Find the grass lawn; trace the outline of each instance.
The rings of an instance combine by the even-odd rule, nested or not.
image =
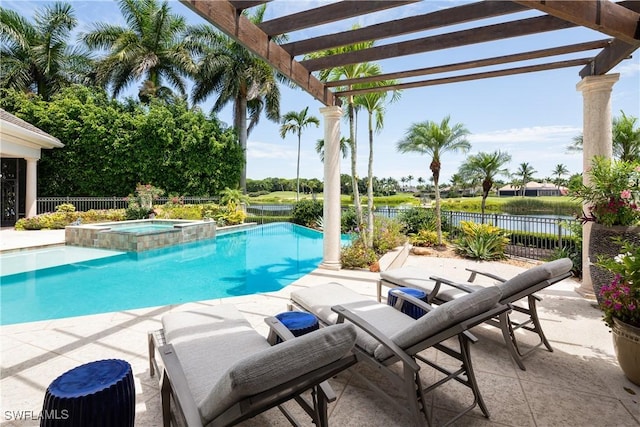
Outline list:
[[[251,197],[249,202],[257,204],[291,204],[296,202],[296,191],[279,191],[256,197]],[[396,194],[398,195],[388,196],[374,197],[374,204],[378,206],[396,206],[402,204],[410,204],[419,205],[420,201],[411,194]],[[346,206],[353,204],[352,195],[341,195],[341,204]],[[314,197],[310,194],[304,194],[300,193],[300,200],[309,200]],[[323,192],[315,193],[316,200],[323,201]],[[366,204],[367,197],[361,195],[362,204]]]

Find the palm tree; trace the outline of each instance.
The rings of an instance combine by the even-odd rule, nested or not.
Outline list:
[[[195,82],[192,92],[193,102],[201,102],[215,92],[218,98],[212,108],[212,112],[220,112],[228,103],[233,103],[234,113],[234,125],[239,137],[239,142],[245,154],[245,161],[240,180],[240,188],[246,193],[246,152],[248,135],[258,123],[263,109],[267,118],[275,123],[280,121],[280,92],[277,82],[278,78],[284,81],[284,77],[273,70],[270,65],[257,57],[235,40],[219,33],[209,26],[200,26],[191,31],[191,36],[208,45],[197,65],[195,76]],[[266,4],[256,8],[255,14],[249,16],[246,9],[241,12],[257,25],[261,23],[266,9]],[[274,37],[274,41],[284,40],[286,36]],[[250,118],[247,125],[247,113]]]
[[[144,81],[138,96],[143,100],[148,100],[149,95],[155,95],[157,91],[172,91],[165,84],[175,87],[182,96],[186,93],[185,77],[189,76],[194,70],[193,54],[202,49],[192,38],[187,37],[188,28],[185,18],[172,13],[166,0],[161,5],[155,0],[119,0],[118,5],[127,25],[123,27],[106,23],[95,23],[92,31],[80,36],[89,49],[105,49],[109,52],[96,63],[97,82],[106,86],[111,85],[113,97],[121,93],[127,86],[136,81]]]
[[[367,188],[367,206],[368,210],[367,227],[367,231],[365,235],[364,243],[369,247],[373,246],[374,221],[373,202],[374,195],[373,186],[374,135],[374,131],[380,131],[384,125],[385,105],[389,92],[373,92],[368,94],[359,95],[354,98],[354,104],[361,107],[367,111],[368,116],[369,154],[368,165]],[[400,96],[400,91],[393,91],[392,96],[389,102],[394,102],[398,100]],[[382,81],[375,85],[385,86],[395,84],[395,81]]]
[[[632,116],[628,116],[621,110],[622,116],[613,118],[612,125],[612,146],[614,158],[624,161],[640,161],[640,127],[636,127],[637,117]],[[581,134],[573,138],[572,144],[567,147],[567,151],[572,152],[581,152],[583,148],[583,135]]]
[[[71,32],[78,24],[71,5],[64,3],[55,3],[36,10],[33,23],[29,22],[17,13],[11,10],[0,8],[0,42],[2,43],[0,53],[0,86],[23,91],[34,91],[44,99],[48,100],[63,87],[72,83],[82,83],[89,74],[91,67],[91,60],[88,53],[79,48],[71,48],[68,43]]]
[[[409,190],[411,190],[412,186],[412,182],[414,178],[412,175],[408,175],[407,178],[407,179],[409,186]]]
[[[348,138],[341,137],[340,142],[340,150],[342,154],[343,159],[346,159],[349,149],[350,144]],[[321,162],[324,162],[324,139],[318,139],[315,146],[315,150],[319,154]]]
[[[241,204],[249,205],[249,197],[239,190],[226,187],[225,189],[220,192],[220,205],[226,205],[232,210],[236,210],[237,206]]]
[[[471,146],[466,137],[469,132],[462,124],[458,123],[452,126],[448,125],[451,117],[447,116],[439,123],[428,121],[413,124],[407,131],[404,139],[398,142],[397,148],[401,153],[414,152],[431,156],[430,170],[431,170],[434,184],[435,196],[436,224],[438,240],[439,245],[443,245],[442,236],[442,232],[440,202],[439,181],[441,166],[441,155],[449,151],[457,152],[458,150],[462,152],[467,152]]]
[[[285,114],[282,119],[282,125],[280,128],[280,136],[284,139],[288,133],[293,133],[297,135],[298,139],[297,164],[296,187],[296,201],[299,201],[300,182],[299,178],[301,134],[303,129],[313,124],[315,124],[317,128],[320,123],[319,119],[314,116],[308,116],[308,107],[306,107],[299,112],[291,111]]]
[[[522,197],[526,196],[525,195],[525,190],[527,185],[533,178],[533,174],[538,173],[529,163],[525,162],[520,164],[518,170],[512,175],[515,179],[514,183],[516,184],[515,186],[521,190]]]
[[[567,168],[564,164],[557,164],[551,175],[555,175],[556,177],[554,180],[559,190],[562,183],[562,176],[566,175],[569,172]]]
[[[407,181],[408,183],[408,178],[404,177],[401,177],[400,180],[404,185]],[[406,191],[406,187],[407,186],[403,185],[403,191]]]
[[[357,152],[356,123],[355,116],[356,108],[353,95],[349,95],[346,100],[347,102],[347,115],[349,122],[349,139],[351,155],[351,172],[352,178],[353,196],[357,219],[359,226],[363,224],[363,216],[358,187],[357,164]],[[377,75],[381,74],[381,68],[376,64],[365,62],[356,64],[350,64],[334,68],[322,70],[319,75],[319,79],[323,81],[337,81],[345,79],[351,79]],[[374,46],[374,41],[368,41],[317,52],[307,55],[304,59],[336,55],[370,48]],[[335,88],[338,90],[352,90],[352,84],[347,86]],[[358,29],[357,25],[352,29]]]
[[[484,223],[486,200],[492,187],[493,187],[495,178],[498,174],[509,176],[509,171],[503,167],[511,161],[511,157],[508,153],[502,152],[498,150],[491,153],[481,152],[476,155],[469,156],[465,162],[461,165],[460,170],[463,175],[470,177],[476,177],[482,180],[482,200],[481,204],[482,222]]]

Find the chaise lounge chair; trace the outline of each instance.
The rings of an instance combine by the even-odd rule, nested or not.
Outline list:
[[[471,272],[468,282],[473,282],[478,275],[484,275],[498,282],[497,286],[502,290],[502,298],[500,303],[511,305],[514,312],[522,313],[527,316],[525,320],[519,321],[508,315],[501,319],[496,318],[490,319],[486,322],[501,329],[506,345],[512,357],[521,370],[526,370],[522,359],[542,344],[552,353],[553,349],[545,336],[540,323],[537,311],[536,302],[541,300],[535,293],[572,275],[571,270],[573,266],[572,261],[566,257],[531,268],[507,280],[495,275],[471,269],[466,270]],[[413,267],[404,267],[399,269],[382,272],[378,286],[399,287],[409,287],[422,289],[428,294],[427,301],[439,304],[447,303],[467,294],[483,289],[483,286],[472,284],[459,284],[447,279],[429,275],[426,271]],[[520,330],[532,332],[538,335],[539,342],[526,351],[522,351],[516,337],[516,331]],[[525,307],[513,303],[526,299]]]
[[[453,378],[473,391],[473,402],[449,422],[453,422],[478,405],[488,419],[489,413],[478,388],[471,363],[469,343],[476,339],[466,330],[492,317],[505,314],[510,307],[498,304],[502,292],[496,287],[491,287],[458,299],[454,302],[435,308],[398,290],[396,307],[401,307],[405,302],[419,306],[428,313],[416,320],[397,309],[367,298],[334,282],[291,292],[291,308],[301,309],[313,313],[327,326],[348,321],[359,327],[354,351],[358,361],[372,366],[383,374],[395,387],[406,395],[406,401],[401,404],[356,371],[351,370],[374,390],[379,392],[411,419],[413,425],[431,424],[424,395]],[[449,370],[418,353],[429,348],[434,348],[458,360],[461,365],[455,370]],[[424,362],[444,374],[444,378],[427,387],[423,387],[417,360]],[[459,349],[443,342],[449,339],[458,337]],[[400,372],[389,367],[398,362],[402,365]]]
[[[149,333],[150,375],[159,372],[164,427],[171,426],[172,416],[188,426],[223,426],[234,425],[277,405],[292,425],[298,425],[292,415],[280,405],[293,398],[312,419],[316,426],[327,426],[327,403],[335,399],[335,395],[325,381],[356,362],[352,349],[357,334],[353,325],[340,325],[315,331],[296,339],[275,316],[265,319],[274,333],[269,336],[279,336],[284,342],[274,345],[252,328],[239,311],[229,304],[195,310],[170,313],[162,317],[163,329]],[[311,389],[312,404],[300,395]],[[161,365],[156,358],[156,351],[160,357]]]

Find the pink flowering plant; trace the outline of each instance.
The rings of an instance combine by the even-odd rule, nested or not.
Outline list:
[[[587,173],[591,185],[580,184],[571,189],[571,193],[575,198],[580,199],[587,204],[588,211],[584,213],[581,219],[585,221],[592,221],[609,226],[619,225],[628,226],[637,225],[640,221],[640,164],[633,162],[613,160],[597,156],[593,158],[592,167]]]
[[[621,253],[612,259],[607,257],[599,256],[597,265],[615,274],[615,278],[611,283],[600,288],[600,295],[602,299],[601,307],[604,312],[604,320],[611,328],[614,318],[640,328],[640,245],[624,241],[620,238],[615,238],[615,242],[621,245]]]

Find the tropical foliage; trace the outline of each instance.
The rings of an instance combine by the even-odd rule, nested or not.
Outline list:
[[[256,126],[263,110],[268,120],[278,122],[280,118],[280,92],[277,81],[285,79],[277,73],[264,61],[257,57],[233,39],[217,32],[207,25],[197,27],[191,30],[191,36],[206,46],[197,64],[194,77],[195,83],[192,92],[193,102],[203,101],[213,94],[218,95],[211,112],[220,112],[228,103],[233,103],[234,119],[234,126],[238,134],[239,143],[245,156],[245,160],[240,177],[240,189],[246,194],[246,159],[247,139],[252,129]],[[246,9],[241,12],[256,25],[262,22],[267,5],[262,5],[256,9],[253,15],[249,15]]]
[[[469,156],[460,168],[460,172],[468,179],[474,180],[478,180],[482,182],[482,195],[481,212],[484,220],[486,201],[490,191],[494,185],[494,181],[499,174],[508,176],[510,172],[503,166],[511,161],[511,156],[507,153],[499,151],[489,153],[482,152],[475,155]]]
[[[182,96],[186,93],[185,77],[194,71],[193,54],[198,51],[198,45],[193,43],[191,38],[187,37],[188,28],[185,18],[172,13],[166,0],[160,4],[157,0],[119,0],[118,5],[127,25],[123,27],[106,23],[95,23],[91,31],[82,35],[82,39],[90,49],[104,49],[108,53],[96,62],[96,79],[99,84],[110,86],[115,97],[134,81],[144,81],[139,93],[140,100],[147,103],[153,97],[166,97],[172,94],[171,89],[166,84],[177,89]]]
[[[465,257],[480,260],[495,260],[505,258],[505,250],[510,241],[503,230],[490,224],[480,224],[469,221],[461,221],[462,235],[455,241],[455,248],[456,252]]]
[[[594,221],[601,224],[610,226],[615,225],[636,225],[640,220],[640,163],[608,159],[597,155],[593,160],[591,169],[586,173],[590,184],[579,183],[570,189],[573,196],[587,204],[588,211],[583,216],[583,221]]]
[[[0,55],[0,87],[36,93],[46,100],[69,84],[85,82],[91,72],[91,62],[89,54],[80,48],[74,48],[68,44],[68,40],[77,23],[72,7],[66,3],[55,3],[36,10],[33,23],[13,11],[0,7],[0,40],[1,44]]]
[[[72,196],[97,196],[129,194],[138,182],[151,183],[171,193],[198,195],[217,194],[221,189],[237,186],[243,154],[231,129],[225,128],[216,118],[207,118],[202,112],[189,110],[186,103],[167,104],[157,101],[144,108],[139,105],[109,99],[105,91],[79,86],[73,86],[54,96],[50,102],[17,91],[2,91],[0,98],[1,107],[65,142],[65,149],[43,150],[38,169],[38,194],[45,196],[67,195]]]
[[[442,154],[449,151],[456,152],[456,151],[467,152],[470,148],[470,144],[466,138],[469,132],[462,124],[458,123],[450,126],[450,118],[448,115],[439,123],[428,121],[413,124],[407,131],[404,139],[398,142],[397,147],[400,152],[405,153],[414,152],[426,155],[431,157],[430,169],[432,173],[435,192],[436,230],[438,234],[438,244],[443,245],[439,182],[440,174],[442,166],[441,159]]]
[[[280,136],[284,139],[288,133],[292,133],[296,135],[298,140],[297,153],[296,182],[296,200],[299,200],[300,186],[300,151],[302,130],[311,125],[319,126],[320,122],[318,118],[308,114],[308,107],[306,107],[299,112],[291,111],[286,113],[282,118],[282,124],[280,128]]]
[[[628,116],[621,110],[621,116],[613,118],[612,125],[612,142],[613,154],[616,159],[626,161],[640,161],[640,128],[638,125],[638,118],[633,116]],[[568,152],[582,151],[583,145],[583,134],[573,137],[573,143],[567,147]]]

